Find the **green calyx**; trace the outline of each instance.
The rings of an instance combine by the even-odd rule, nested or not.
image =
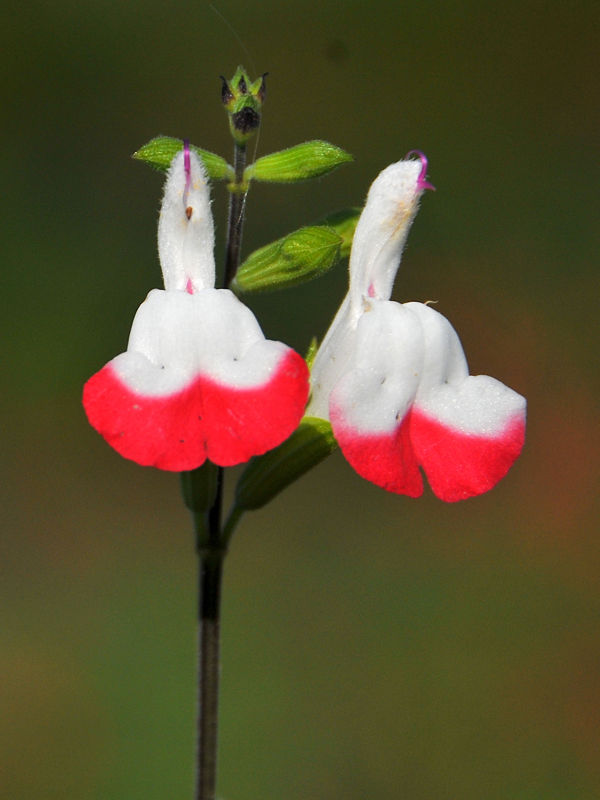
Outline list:
[[[182,150],[184,145],[182,140],[170,137],[161,136],[153,139],[133,154],[134,159],[143,161],[161,172],[167,171],[175,155]],[[213,153],[191,145],[190,149],[198,155],[205,167],[209,178],[213,180],[227,179],[231,181],[234,177],[233,168],[221,157]]]
[[[230,130],[235,140],[239,145],[243,145],[260,128],[261,110],[266,94],[266,85],[265,78],[268,73],[252,83],[243,67],[239,66],[233,78],[229,82],[221,75],[222,84],[221,97],[229,117]]]
[[[236,488],[235,507],[241,510],[253,510],[263,507],[284,489],[307,472],[316,466],[336,449],[338,445],[328,421],[313,417],[305,417],[296,430],[283,444],[262,456],[256,457],[251,460],[240,477]]]
[[[207,516],[216,499],[218,487],[218,467],[207,459],[201,466],[193,470],[181,472],[180,476],[182,495],[186,506],[192,513],[198,539],[198,547],[202,547],[208,534]]]
[[[340,148],[325,141],[315,140],[298,145],[260,158],[253,164],[246,168],[244,175],[245,182],[254,179],[267,182],[294,183],[322,176],[327,174],[342,164],[352,161],[353,157]]]
[[[182,494],[185,504],[189,510],[195,513],[207,512],[211,509],[216,497],[217,485],[218,467],[207,459],[201,466],[193,470],[180,472]]]
[[[322,220],[322,224],[302,228],[253,252],[239,268],[231,288],[238,293],[271,291],[285,288],[309,281],[323,274],[334,266],[341,259],[349,256],[356,227],[361,212],[360,208],[349,208],[330,214]]]
[[[351,249],[355,231],[362,209],[354,207],[341,210],[330,214],[320,221],[320,225],[326,226],[334,231],[341,237],[342,241],[340,249],[340,258],[349,257]]]
[[[339,261],[342,238],[334,229],[323,226],[313,226],[300,229],[252,253],[239,268],[231,288],[237,292],[256,292],[277,290],[306,282],[323,274]]]

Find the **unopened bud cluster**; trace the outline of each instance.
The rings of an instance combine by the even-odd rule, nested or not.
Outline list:
[[[231,133],[238,144],[243,145],[259,129],[261,118],[261,110],[266,94],[266,87],[265,78],[268,73],[266,73],[252,84],[244,68],[240,65],[232,79],[228,81],[221,75],[222,89],[221,95],[223,103],[228,113]]]

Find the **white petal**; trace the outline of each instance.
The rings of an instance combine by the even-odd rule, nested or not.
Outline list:
[[[426,416],[459,433],[495,438],[503,433],[509,423],[516,417],[520,418],[524,415],[526,402],[523,397],[499,381],[489,376],[469,376],[463,383],[443,385],[433,390],[416,402],[415,407]]]
[[[186,175],[185,164],[185,154],[183,150],[176,155],[171,164],[165,186],[158,228],[158,247],[165,288],[170,291],[175,290],[184,291],[191,288],[195,292],[214,287],[215,280],[214,243],[214,228],[211,210],[208,180],[204,167],[194,152],[189,152],[190,173]]]
[[[329,394],[347,369],[355,347],[355,330],[365,311],[365,298],[388,301],[391,295],[392,287],[408,232],[418,208],[418,201],[425,185],[422,174],[424,167],[422,160],[408,160],[393,164],[381,172],[372,185],[355,232],[350,260],[350,287],[347,295],[328,331],[316,357],[311,374],[312,392],[307,413],[325,419],[329,418]]]
[[[488,376],[469,376],[467,362],[458,336],[448,320],[432,308],[419,303],[409,303],[404,306],[420,319],[425,339],[425,357],[415,407],[432,419],[461,433],[492,437],[500,435],[515,415],[524,415],[525,401],[523,397],[495,379]]]
[[[394,302],[372,300],[367,305],[367,309],[358,322],[354,348],[349,368],[337,383],[330,395],[330,409],[335,408],[335,416],[344,426],[362,434],[388,433],[395,430],[413,402],[418,386],[424,354],[424,337],[418,318],[403,306]]]
[[[356,326],[360,315],[353,312],[350,306],[350,298],[347,294],[317,353],[311,373],[311,384],[312,388],[311,397],[307,410],[307,415],[329,420],[329,396],[332,389],[346,370],[354,351],[355,335]]]
[[[228,290],[206,289],[196,294],[157,290],[153,290],[138,310],[132,326],[127,352],[113,360],[113,368],[131,389],[142,394],[157,396],[166,395],[184,388],[196,377],[201,374],[227,386],[241,389],[259,386],[268,381],[279,361],[289,349],[283,343],[266,340],[253,313]]]
[[[402,251],[411,225],[418,209],[418,201],[423,189],[419,179],[423,164],[419,159],[394,163],[381,172],[370,188],[365,207],[358,222],[353,241],[350,262],[350,291],[353,305],[359,306],[363,297],[372,297],[383,300],[389,300]]]
[[[441,314],[428,305],[416,302],[403,303],[403,307],[416,315],[422,327],[425,345],[425,355],[420,380],[418,397],[422,397],[428,393],[430,389],[444,383],[457,383],[463,381],[469,374],[468,365],[458,335],[448,320]]]

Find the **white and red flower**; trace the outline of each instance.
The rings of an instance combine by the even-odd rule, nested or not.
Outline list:
[[[526,399],[492,377],[470,376],[460,340],[448,320],[428,305],[414,302],[401,304],[389,300],[406,237],[417,210],[420,196],[429,185],[426,181],[427,161],[421,153],[418,160],[403,160],[385,169],[373,183],[356,229],[350,261],[350,288],[317,354],[312,371],[312,394],[307,414],[329,420],[346,459],[361,476],[387,490],[416,497],[424,490],[419,466],[424,470],[435,495],[450,502],[478,495],[492,488],[508,471],[524,445]]]
[[[199,159],[187,147],[173,159],[165,186],[158,231],[158,243],[165,290],[152,290],[135,315],[126,352],[113,359],[85,384],[83,402],[90,422],[120,454],[138,463],[174,471],[192,470],[208,459],[222,467],[242,463],[277,446],[289,436],[301,421],[308,393],[308,370],[303,359],[283,343],[266,340],[253,313],[228,290],[215,290],[214,232],[206,173]]]

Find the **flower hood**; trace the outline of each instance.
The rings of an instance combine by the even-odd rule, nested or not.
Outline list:
[[[139,463],[177,472],[199,467],[207,458],[221,466],[235,465],[270,450],[288,437],[300,422],[308,394],[308,370],[303,359],[283,343],[266,340],[254,315],[230,290],[215,290],[214,231],[206,172],[198,157],[186,147],[174,158],[167,177],[158,229],[158,243],[165,290],[152,290],[135,315],[126,352],[117,356],[85,384],[83,403],[90,422],[120,454]]]
[[[488,491],[504,476],[521,451],[524,441],[525,399],[490,376],[470,376],[460,340],[448,320],[425,303],[400,304],[389,300],[404,245],[423,190],[430,187],[425,180],[427,161],[420,153],[418,160],[403,160],[385,169],[373,183],[356,230],[351,256],[349,291],[316,356],[312,374],[312,396],[306,413],[329,420],[345,457],[360,475],[385,489],[415,497],[424,491],[419,466],[425,471],[435,495],[448,502],[463,499]]]

